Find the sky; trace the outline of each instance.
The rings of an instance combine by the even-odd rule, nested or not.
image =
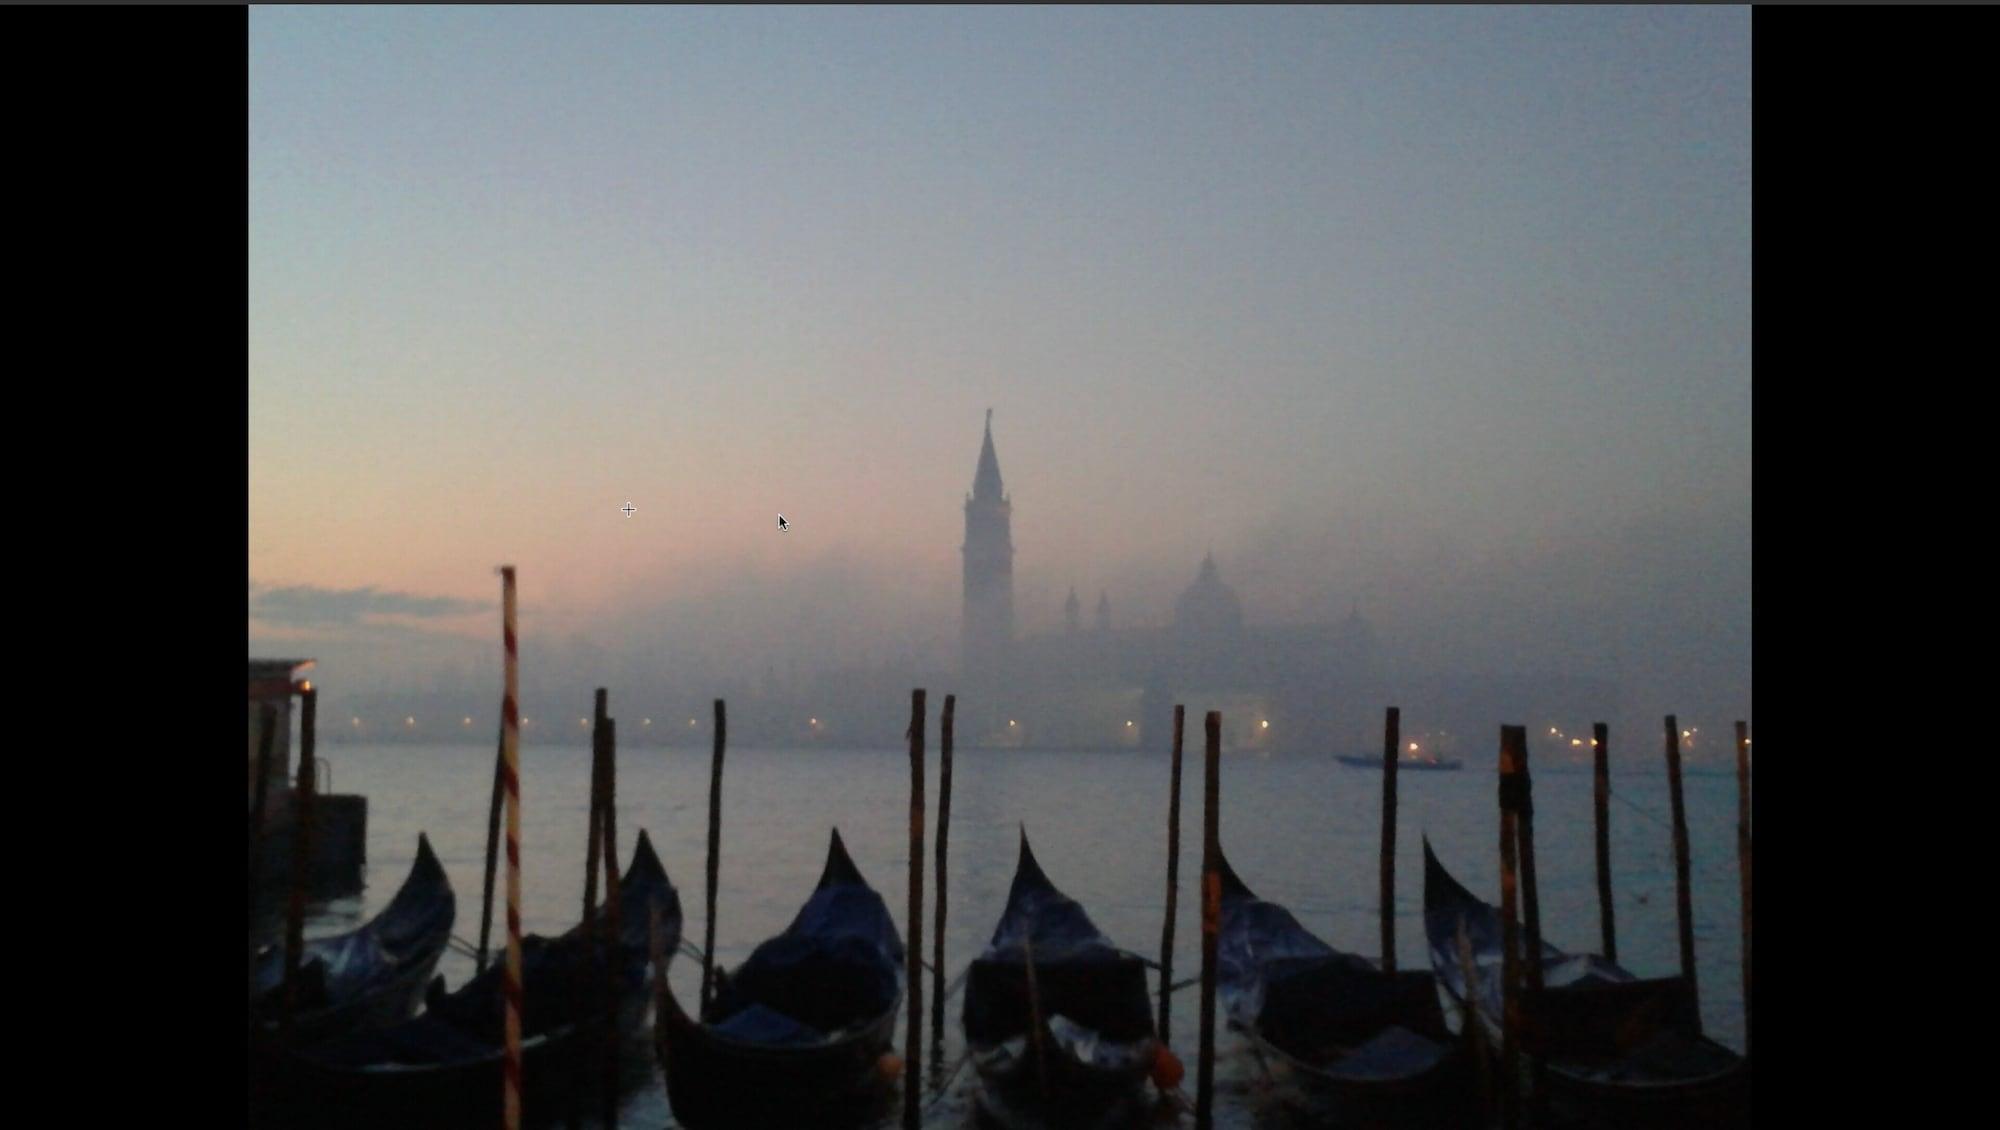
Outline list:
[[[497,564],[519,567],[524,633],[729,671],[955,655],[963,514],[987,408],[1013,510],[1019,628],[1053,630],[1072,584],[1090,608],[1107,591],[1116,624],[1161,624],[1210,549],[1254,622],[1323,621],[1357,608],[1411,666],[1616,671],[1630,696],[1746,714],[1750,703],[1750,13],[1746,8],[254,8],[249,16],[249,572],[252,652],[321,655],[327,684],[376,685],[497,646]]]

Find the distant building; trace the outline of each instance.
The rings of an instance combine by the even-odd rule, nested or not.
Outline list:
[[[1340,715],[1380,701],[1385,691],[1383,658],[1374,632],[1356,612],[1341,623],[1262,627],[1248,622],[1240,596],[1223,579],[1213,553],[1204,558],[1166,628],[1113,628],[1108,591],[1101,591],[1091,632],[1081,630],[1080,603],[1073,589],[1063,605],[1063,632],[1016,639],[1013,628],[1011,500],[1004,494],[989,412],[966,515],[961,730],[971,744],[1079,748],[1158,747],[1176,701],[1196,712],[1187,723],[1190,744],[1200,742],[1200,709],[1224,710],[1225,744],[1233,748],[1294,749],[1351,745],[1337,730]]]
[[[1508,671],[1394,671],[1376,631],[1354,606],[1338,623],[1257,624],[1210,552],[1200,563],[1166,627],[1113,627],[1108,592],[1100,591],[1092,631],[1081,630],[1079,600],[1073,588],[1064,602],[1062,631],[1015,638],[1012,582],[1011,499],[1004,494],[989,410],[972,493],[966,502],[965,577],[958,733],[965,745],[1047,748],[1163,748],[1169,740],[1173,704],[1186,704],[1186,748],[1200,749],[1203,711],[1221,710],[1225,749],[1315,752],[1380,752],[1385,707],[1400,705],[1404,738],[1477,758],[1496,745],[1500,722],[1608,716],[1619,706],[1615,681],[1532,666],[1533,656]]]
[[[295,676],[315,665],[312,659],[250,659],[248,677],[248,799],[245,812],[254,811],[262,720],[267,707],[274,713],[274,730],[268,765],[267,802],[282,799],[289,785],[291,748],[292,699],[296,691]]]
[[[311,659],[250,659],[248,685],[249,730],[248,811],[251,819],[251,851],[259,887],[292,883],[293,848],[300,833],[302,776],[294,771],[291,758],[292,701],[295,695],[314,694],[310,681],[295,681],[297,675],[314,665]],[[331,762],[316,755],[311,813],[311,851],[305,877],[307,889],[321,895],[359,889],[366,856],[366,798],[330,792]],[[270,742],[261,817],[258,811],[258,764],[268,725]],[[301,711],[301,749],[316,749],[316,721],[310,721],[314,711]],[[266,901],[265,911],[278,904]]]
[[[1005,493],[993,442],[990,409],[972,491],[965,500],[965,539],[961,548],[963,559],[963,600],[961,670],[968,678],[989,679],[1001,673],[1014,635],[1011,522],[1011,504]]]

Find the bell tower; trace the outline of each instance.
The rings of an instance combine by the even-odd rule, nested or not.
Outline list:
[[[1005,494],[991,432],[992,409],[987,409],[986,428],[972,491],[965,502],[965,540],[961,548],[963,559],[963,601],[961,675],[968,677],[991,676],[1001,668],[1013,634],[1011,503]]]

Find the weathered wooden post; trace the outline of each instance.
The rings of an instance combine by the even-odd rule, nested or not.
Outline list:
[[[1603,954],[1607,960],[1616,961],[1615,923],[1611,873],[1608,805],[1610,790],[1608,763],[1608,725],[1601,722],[1593,724],[1594,800],[1596,872]]]
[[[1746,1060],[1751,1050],[1752,945],[1751,820],[1749,745],[1747,722],[1740,720],[1735,723],[1737,755],[1738,801],[1738,842],[1740,866],[1742,937],[1741,948],[1743,1004]]]
[[[1696,1003],[1694,1019],[1696,1033],[1700,1031],[1698,986],[1696,973],[1691,892],[1690,856],[1682,784],[1679,730],[1675,715],[1665,717],[1665,748],[1669,781],[1676,877],[1676,900],[1681,968],[1689,987],[1689,995]]]
[[[1500,763],[1500,826],[1502,962],[1502,1061],[1500,1093],[1503,1130],[1517,1130],[1520,1124],[1520,1074],[1521,1003],[1520,942],[1518,935],[1517,892],[1518,873],[1517,842],[1518,826],[1515,820],[1511,792],[1518,787],[1503,727]]]
[[[296,807],[292,846],[291,889],[286,931],[285,1001],[282,1022],[288,1039],[297,1003],[298,983],[303,955],[303,922],[306,891],[312,872],[312,829],[316,783],[315,737],[316,725],[316,689],[306,689],[299,692],[301,701],[301,729],[300,758],[294,794]]]
[[[932,1038],[936,1048],[933,1070],[942,1068],[942,1046],[945,1020],[944,958],[947,911],[947,855],[953,758],[955,695],[947,694],[941,718],[941,756],[938,823],[936,838],[935,884],[936,888],[932,972]]]
[[[1170,1011],[1180,843],[1180,807],[1182,787],[1182,760],[1185,707],[1181,704],[1175,704],[1173,718],[1168,829],[1166,897],[1161,949],[1161,963],[1157,1029],[1158,1039],[1171,1045]]]
[[[590,744],[590,777],[586,880],[583,908],[583,921],[589,921],[596,906],[598,877],[602,844],[602,804],[604,747],[603,738],[608,705],[606,688],[600,687],[595,689]]]
[[[616,1035],[616,1020],[619,1003],[617,970],[621,937],[620,874],[615,816],[616,780],[616,720],[606,716],[603,720],[600,819],[603,836],[603,854],[605,887],[604,914],[600,929],[604,959],[604,977],[607,1018],[603,1039],[603,1066],[602,1121],[606,1130],[617,1130],[617,1116],[619,1047]]]
[[[1517,784],[1510,790],[1503,784],[1503,793],[1512,803],[1516,834],[1525,925],[1524,958],[1526,989],[1523,998],[1520,1034],[1531,1059],[1532,1085],[1530,1099],[1536,1125],[1547,1124],[1546,1057],[1541,1054],[1538,1010],[1544,985],[1537,877],[1534,851],[1532,785],[1524,726],[1502,726],[1503,760],[1512,760],[1512,774]]]
[[[726,705],[722,698],[713,701],[714,731],[712,748],[709,802],[705,899],[706,916],[704,929],[703,970],[700,1004],[702,1010],[701,1017],[705,1017],[713,995],[715,928],[719,874],[719,843],[721,812],[721,792],[726,744]]]
[[[908,913],[910,938],[906,951],[906,980],[908,995],[903,1118],[904,1130],[918,1130],[920,1124],[921,1032],[923,1016],[921,979],[923,875],[925,690],[913,689],[911,721],[908,733],[911,775],[911,795],[909,817]]]
[[[1205,717],[1205,785],[1204,818],[1201,999],[1196,1130],[1212,1130],[1213,1118],[1215,1015],[1217,979],[1217,951],[1221,912],[1221,887],[1219,869],[1219,768],[1221,713],[1209,710]]]
[[[1396,969],[1394,934],[1394,871],[1396,840],[1397,778],[1400,745],[1399,708],[1391,705],[1386,711],[1383,778],[1382,821],[1380,859],[1380,921],[1382,956],[1381,967],[1385,973],[1394,973]]]

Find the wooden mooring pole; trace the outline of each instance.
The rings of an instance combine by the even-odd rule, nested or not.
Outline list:
[[[1533,829],[1532,781],[1524,726],[1502,726],[1503,760],[1511,760],[1517,786],[1511,789],[1503,785],[1503,796],[1512,801],[1518,851],[1525,933],[1523,954],[1526,990],[1522,995],[1520,1035],[1531,1060],[1531,1109],[1536,1126],[1546,1126],[1548,1119],[1548,1096],[1545,1057],[1540,1046],[1539,1009],[1544,986],[1539,905]]]
[[[1665,717],[1665,747],[1670,795],[1676,880],[1676,901],[1681,968],[1688,985],[1690,998],[1695,1002],[1694,1018],[1696,1034],[1700,1032],[1699,999],[1694,946],[1689,842],[1686,822],[1681,770],[1680,735],[1674,714]]]
[[[616,720],[606,716],[603,720],[600,818],[605,886],[604,911],[600,934],[604,963],[604,992],[606,1004],[606,1020],[603,1037],[602,1123],[606,1130],[617,1130],[618,1075],[620,1048],[616,1037],[619,1002],[618,968],[621,935],[620,876],[615,810],[616,788]]]
[[[1750,1054],[1752,1026],[1752,921],[1750,764],[1748,727],[1746,721],[1738,720],[1735,724],[1738,791],[1738,839],[1740,878],[1742,986],[1746,1060]]]
[[[1394,873],[1396,838],[1397,783],[1400,737],[1400,713],[1398,707],[1390,706],[1386,710],[1384,755],[1379,897],[1380,903],[1381,967],[1384,972],[1393,974],[1396,969],[1394,934]]]
[[[1593,724],[1594,812],[1596,864],[1596,881],[1600,913],[1602,952],[1606,959],[1615,962],[1617,957],[1614,908],[1611,873],[1608,805],[1610,790],[1608,763],[1608,725],[1600,722]]]
[[[590,743],[589,807],[585,889],[583,907],[583,921],[589,921],[595,911],[602,844],[602,805],[604,749],[603,740],[608,707],[607,688],[595,688]]]
[[[1221,911],[1221,886],[1219,870],[1219,768],[1221,713],[1209,710],[1205,716],[1204,812],[1202,886],[1203,896],[1200,1036],[1195,1117],[1196,1130],[1212,1130],[1213,1120],[1217,956]]]
[[[721,793],[726,745],[726,703],[722,698],[713,701],[714,732],[712,748],[707,837],[704,943],[702,952],[703,970],[700,1001],[701,1017],[705,1018],[714,992],[714,954],[719,872],[719,845],[721,814]]]
[[[943,1068],[942,1044],[944,1036],[945,991],[944,986],[945,940],[947,913],[947,856],[952,774],[955,709],[955,695],[949,693],[945,698],[940,727],[940,770],[938,823],[936,837],[935,885],[936,889],[933,937],[931,1034],[934,1045],[933,1073]]]
[[[925,689],[913,689],[910,727],[908,732],[911,779],[909,830],[908,914],[910,938],[906,950],[906,980],[908,995],[903,1116],[904,1130],[918,1130],[921,1120],[921,1036],[923,1020],[921,966],[923,920],[924,768]]]
[[[1516,1130],[1520,1125],[1520,1073],[1521,1001],[1520,946],[1517,906],[1518,859],[1517,854],[1518,825],[1515,820],[1511,792],[1519,787],[1512,769],[1512,760],[1503,728],[1500,762],[1500,826],[1502,969],[1501,975],[1502,1017],[1500,1100],[1502,1130]]]
[[[1160,1041],[1171,1045],[1170,1010],[1180,847],[1180,816],[1185,706],[1176,703],[1173,718],[1168,827],[1166,897],[1161,949],[1157,1034]]]
[[[301,690],[301,732],[300,757],[295,794],[295,824],[292,837],[291,888],[286,930],[285,992],[282,1024],[288,1040],[294,1014],[297,1007],[298,983],[303,955],[303,923],[306,892],[312,870],[312,830],[316,781],[315,739],[317,690]]]

